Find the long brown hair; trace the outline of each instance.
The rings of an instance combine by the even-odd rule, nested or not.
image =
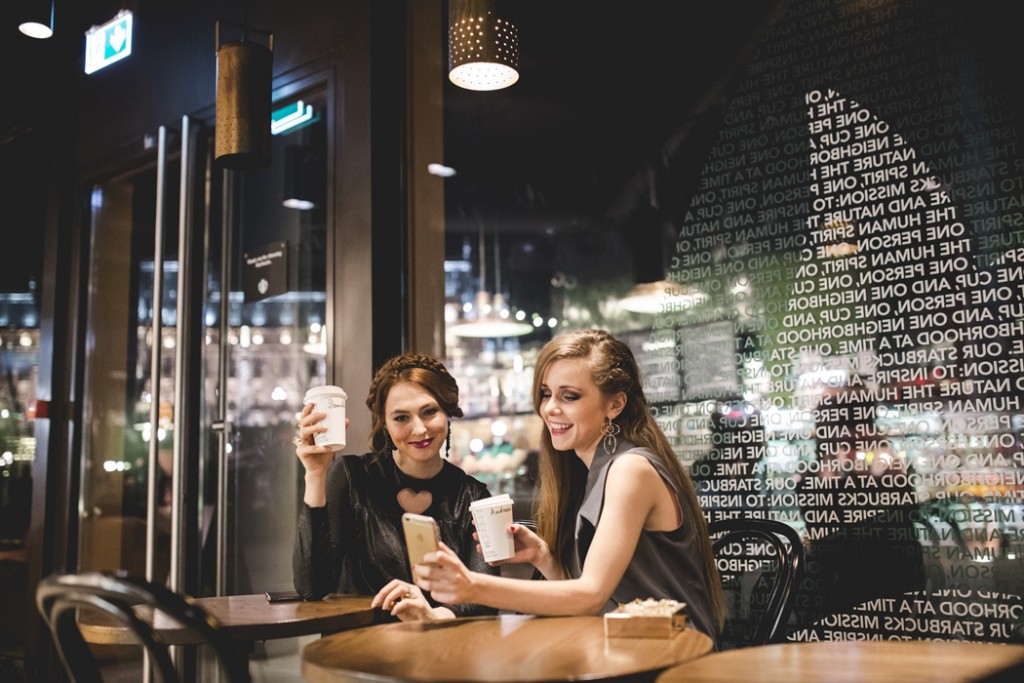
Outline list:
[[[653,452],[665,465],[673,482],[681,493],[682,515],[693,520],[697,546],[703,558],[706,587],[720,629],[724,620],[724,609],[719,572],[715,563],[706,521],[691,478],[674,453],[668,440],[654,419],[642,389],[639,370],[634,355],[627,345],[603,330],[590,329],[565,333],[555,337],[541,349],[534,372],[533,395],[535,410],[540,414],[545,373],[555,361],[586,358],[590,367],[592,380],[605,397],[621,392],[627,397],[625,406],[616,421],[624,438]],[[539,493],[536,514],[538,533],[545,541],[565,572],[571,560],[575,529],[575,517],[582,501],[586,479],[586,469],[574,452],[558,451],[553,447],[549,430],[545,428],[542,433],[539,461]]]
[[[412,382],[418,384],[431,394],[449,418],[463,416],[463,412],[458,404],[459,390],[455,380],[441,362],[430,356],[414,354],[406,354],[391,358],[380,367],[372,380],[365,404],[372,414],[372,423],[368,441],[369,450],[378,456],[388,449],[389,441],[386,430],[385,402],[392,387],[399,382]]]

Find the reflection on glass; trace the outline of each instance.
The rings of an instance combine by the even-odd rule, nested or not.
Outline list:
[[[1024,340],[1020,227],[1021,148],[1007,72],[985,59],[988,25],[966,6],[936,18],[911,10],[897,22],[855,9],[838,16],[814,2],[797,2],[762,27],[739,25],[735,16],[704,16],[692,35],[682,6],[644,6],[642,38],[616,50],[610,70],[634,76],[616,81],[590,61],[601,56],[549,6],[542,21],[525,4],[515,18],[523,34],[542,44],[547,63],[507,93],[471,100],[454,88],[446,90],[446,162],[460,172],[446,181],[446,254],[448,277],[446,321],[453,325],[472,283],[473,263],[466,248],[481,220],[501,235],[507,298],[552,324],[516,340],[447,338],[447,353],[476,423],[469,467],[494,437],[486,432],[491,422],[506,422],[501,440],[536,447],[528,425],[530,368],[538,346],[563,329],[599,326],[628,341],[641,364],[651,409],[695,479],[709,520],[759,514],[786,522],[803,534],[813,569],[792,625],[798,639],[891,634],[901,611],[923,617],[906,625],[916,636],[1010,640],[1024,592],[1024,412],[1020,397]],[[903,44],[885,55],[831,50],[866,26]],[[655,205],[666,231],[664,270],[641,268],[640,257],[650,250],[647,208]],[[588,21],[624,37],[629,18],[592,8]],[[540,86],[563,67],[575,74],[574,88]],[[989,608],[996,617],[924,619],[929,608],[965,616]],[[675,109],[660,98],[693,94],[693,106]],[[853,611],[860,628],[842,628],[833,614]],[[820,21],[821,34],[801,33],[800,23]],[[853,71],[885,78],[885,84],[859,81]],[[586,79],[590,71],[606,74],[601,83]],[[633,88],[644,76],[651,79],[648,90]]]
[[[145,576],[149,442],[159,440],[159,498],[153,576],[160,581],[168,577],[170,540],[170,474],[174,408],[173,404],[175,303],[166,287],[162,301],[153,301],[153,272],[156,171],[148,168],[130,176],[110,179],[92,189],[90,208],[91,260],[89,271],[83,412],[80,568],[94,570],[124,569]],[[167,230],[164,249],[169,259],[163,269],[164,283],[174,283],[176,276],[177,231]],[[154,383],[159,382],[159,428],[155,434],[149,425]],[[154,343],[163,345],[159,379],[151,377],[151,354]],[[165,327],[160,339],[152,339],[153,307],[160,306]],[[167,203],[166,224],[176,225],[177,203]],[[177,163],[166,175],[171,184],[178,180]]]
[[[326,122],[320,116],[273,137],[272,167],[234,177],[231,215],[242,218],[231,227],[231,253],[221,259],[223,228],[216,219],[207,226],[208,262],[199,266],[204,274],[200,425],[203,433],[198,452],[188,452],[199,487],[178,503],[189,507],[199,545],[188,566],[199,569],[199,592],[212,595],[222,574],[227,594],[248,593],[291,585],[290,554],[299,497],[299,476],[290,440],[306,387],[325,382],[327,349],[325,271],[326,237]],[[171,461],[176,412],[174,402],[177,282],[177,202],[167,202],[163,302],[153,302],[155,171],[145,168],[132,175],[107,180],[93,188],[90,205],[91,232],[84,395],[81,557],[82,569],[124,569],[144,574],[149,443],[158,440],[158,464],[155,572],[158,581],[168,577],[172,498]],[[284,189],[294,187],[298,170],[305,193],[320,199],[307,211],[284,206]],[[222,435],[228,500],[218,508]],[[221,567],[215,550],[221,515],[226,523],[225,554]],[[163,332],[154,340],[151,326],[155,306],[162,305]],[[152,351],[158,344],[161,351],[160,378],[150,377]],[[149,424],[155,382],[159,382],[158,425]],[[303,149],[300,168],[287,164],[289,146]],[[304,100],[323,114],[323,94],[315,93]],[[212,191],[210,215],[220,217],[221,199]],[[180,173],[173,158],[165,178],[175,184]],[[221,264],[226,260],[231,272],[227,283]],[[170,187],[166,196],[177,197],[177,188]]]
[[[306,112],[296,126],[278,126],[272,138],[272,168],[246,175],[238,187],[242,215],[232,237],[232,276],[226,320],[227,405],[225,419],[231,430],[227,436],[228,517],[225,586],[228,595],[291,589],[291,551],[301,495],[301,471],[291,441],[306,388],[327,382],[326,278],[327,230],[327,115],[325,95],[320,91],[301,95],[294,110]],[[205,313],[211,352],[218,346],[221,327],[220,283]],[[290,101],[275,105],[278,111],[289,111]]]

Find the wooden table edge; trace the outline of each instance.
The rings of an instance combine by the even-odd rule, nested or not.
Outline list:
[[[306,651],[317,643],[311,643],[304,647],[300,659],[300,671],[305,681],[312,683],[407,683],[410,679],[398,674],[382,674],[323,664],[308,659]],[[646,681],[651,681],[662,672],[676,665],[671,664],[656,664],[627,673],[593,674],[576,675],[569,678],[556,680],[584,683],[600,683],[605,681],[634,679],[641,677]],[[468,678],[455,676],[416,679],[416,683],[463,683],[467,681],[474,683],[505,683],[509,681],[517,681],[523,683],[553,683],[554,679],[548,677],[526,678],[511,678],[499,676],[492,678]],[[684,636],[695,640],[692,650],[695,654],[689,661],[707,656],[714,651],[714,643],[709,636],[689,626]],[[515,619],[554,619],[574,617],[548,617],[515,614],[503,616]],[[490,616],[458,618],[459,622],[495,619]],[[364,628],[374,628],[390,624],[374,624]],[[632,638],[623,638],[622,641],[629,642]],[[350,633],[355,630],[346,630]]]
[[[842,641],[791,641],[766,645],[732,649],[714,653],[666,668],[656,678],[656,683],[690,683],[698,681],[719,681],[732,680],[732,676],[741,675],[744,671],[728,672],[733,660],[744,659],[748,653],[756,657],[789,655],[790,660],[798,649],[811,650],[841,650],[845,648],[855,650],[902,649],[905,644],[912,644],[911,651],[903,655],[925,656],[932,650],[950,646],[950,650],[961,650],[960,656],[978,655],[983,651],[990,653],[1000,651],[993,648],[1009,648],[1005,651],[1009,656],[998,662],[998,667],[970,672],[967,679],[949,670],[950,681],[985,680],[1007,670],[1015,671],[1024,666],[1024,645],[1013,643],[921,639],[917,640],[897,640],[875,641],[860,640]],[[828,660],[837,666],[842,667],[842,651],[828,654]],[[885,680],[914,680],[899,674],[885,678]],[[857,652],[859,657],[870,656],[871,652]],[[825,657],[825,653],[813,653],[812,657]],[[845,675],[837,680],[854,680]],[[769,676],[766,680],[776,681],[776,677]],[[758,663],[763,666],[770,662],[766,661]],[[939,680],[932,677],[923,680]],[[713,671],[704,671],[710,667]]]
[[[274,635],[266,635],[267,624],[224,624],[213,611],[206,610],[219,624],[232,640],[239,642],[252,642],[312,635],[323,635],[345,630],[371,625],[375,622],[376,610],[368,606],[373,596],[349,595],[329,595],[318,602],[329,603],[334,598],[353,598],[366,599],[366,608],[357,611],[320,615],[305,619],[295,619],[274,625]],[[102,624],[79,621],[79,628],[86,642],[93,645],[121,646],[126,645],[141,645],[129,627],[118,623]],[[162,641],[169,645],[189,645],[198,643],[198,639],[185,627],[176,626],[157,630]],[[250,600],[259,606],[265,599],[263,594],[221,596],[193,599],[198,604],[204,607],[204,601],[236,599],[240,598]],[[299,603],[281,603],[294,605]]]

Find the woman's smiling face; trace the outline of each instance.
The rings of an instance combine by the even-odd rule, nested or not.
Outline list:
[[[447,435],[448,417],[432,394],[415,382],[397,382],[390,390],[385,401],[385,426],[397,450],[395,457],[400,466],[407,459],[416,463],[425,464],[440,458],[440,449]]]
[[[602,429],[607,417],[616,417],[620,411],[613,408],[613,400],[603,395],[592,379],[588,359],[562,359],[554,362],[546,368],[541,387],[540,414],[549,430],[553,447],[561,451],[574,451],[589,466],[596,448],[602,437]]]

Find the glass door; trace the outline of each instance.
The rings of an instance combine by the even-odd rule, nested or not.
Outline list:
[[[291,588],[291,547],[301,498],[302,472],[291,442],[306,387],[327,381],[326,274],[327,176],[326,95],[318,91],[295,94],[275,105],[275,119],[292,115],[291,124],[274,124],[270,167],[247,172],[221,170],[212,157],[212,130],[187,117],[174,129],[161,128],[154,140],[154,155],[130,171],[95,183],[88,194],[89,249],[81,394],[79,569],[123,569],[167,583],[172,589],[195,596],[246,594]]]
[[[179,235],[182,156],[180,149],[172,150],[173,131],[161,127],[156,141],[158,153],[145,166],[95,184],[88,195],[90,235],[82,409],[79,569],[86,570],[122,569],[165,582],[171,575],[175,356],[177,310],[174,292],[166,284],[177,280]]]
[[[304,472],[294,453],[293,439],[305,389],[327,379],[326,276],[328,198],[326,174],[328,158],[326,96],[322,90],[299,93],[275,104],[275,119],[270,168],[228,175],[232,205],[227,207],[225,223],[233,226],[223,280],[230,283],[227,302],[213,298],[206,312],[209,346],[222,349],[216,354],[225,359],[219,384],[226,387],[224,405],[218,409],[224,417],[223,444],[224,449],[223,494],[227,507],[222,536],[219,587],[224,594],[249,594],[292,589],[291,555],[302,490]],[[211,382],[212,368],[205,376]]]

